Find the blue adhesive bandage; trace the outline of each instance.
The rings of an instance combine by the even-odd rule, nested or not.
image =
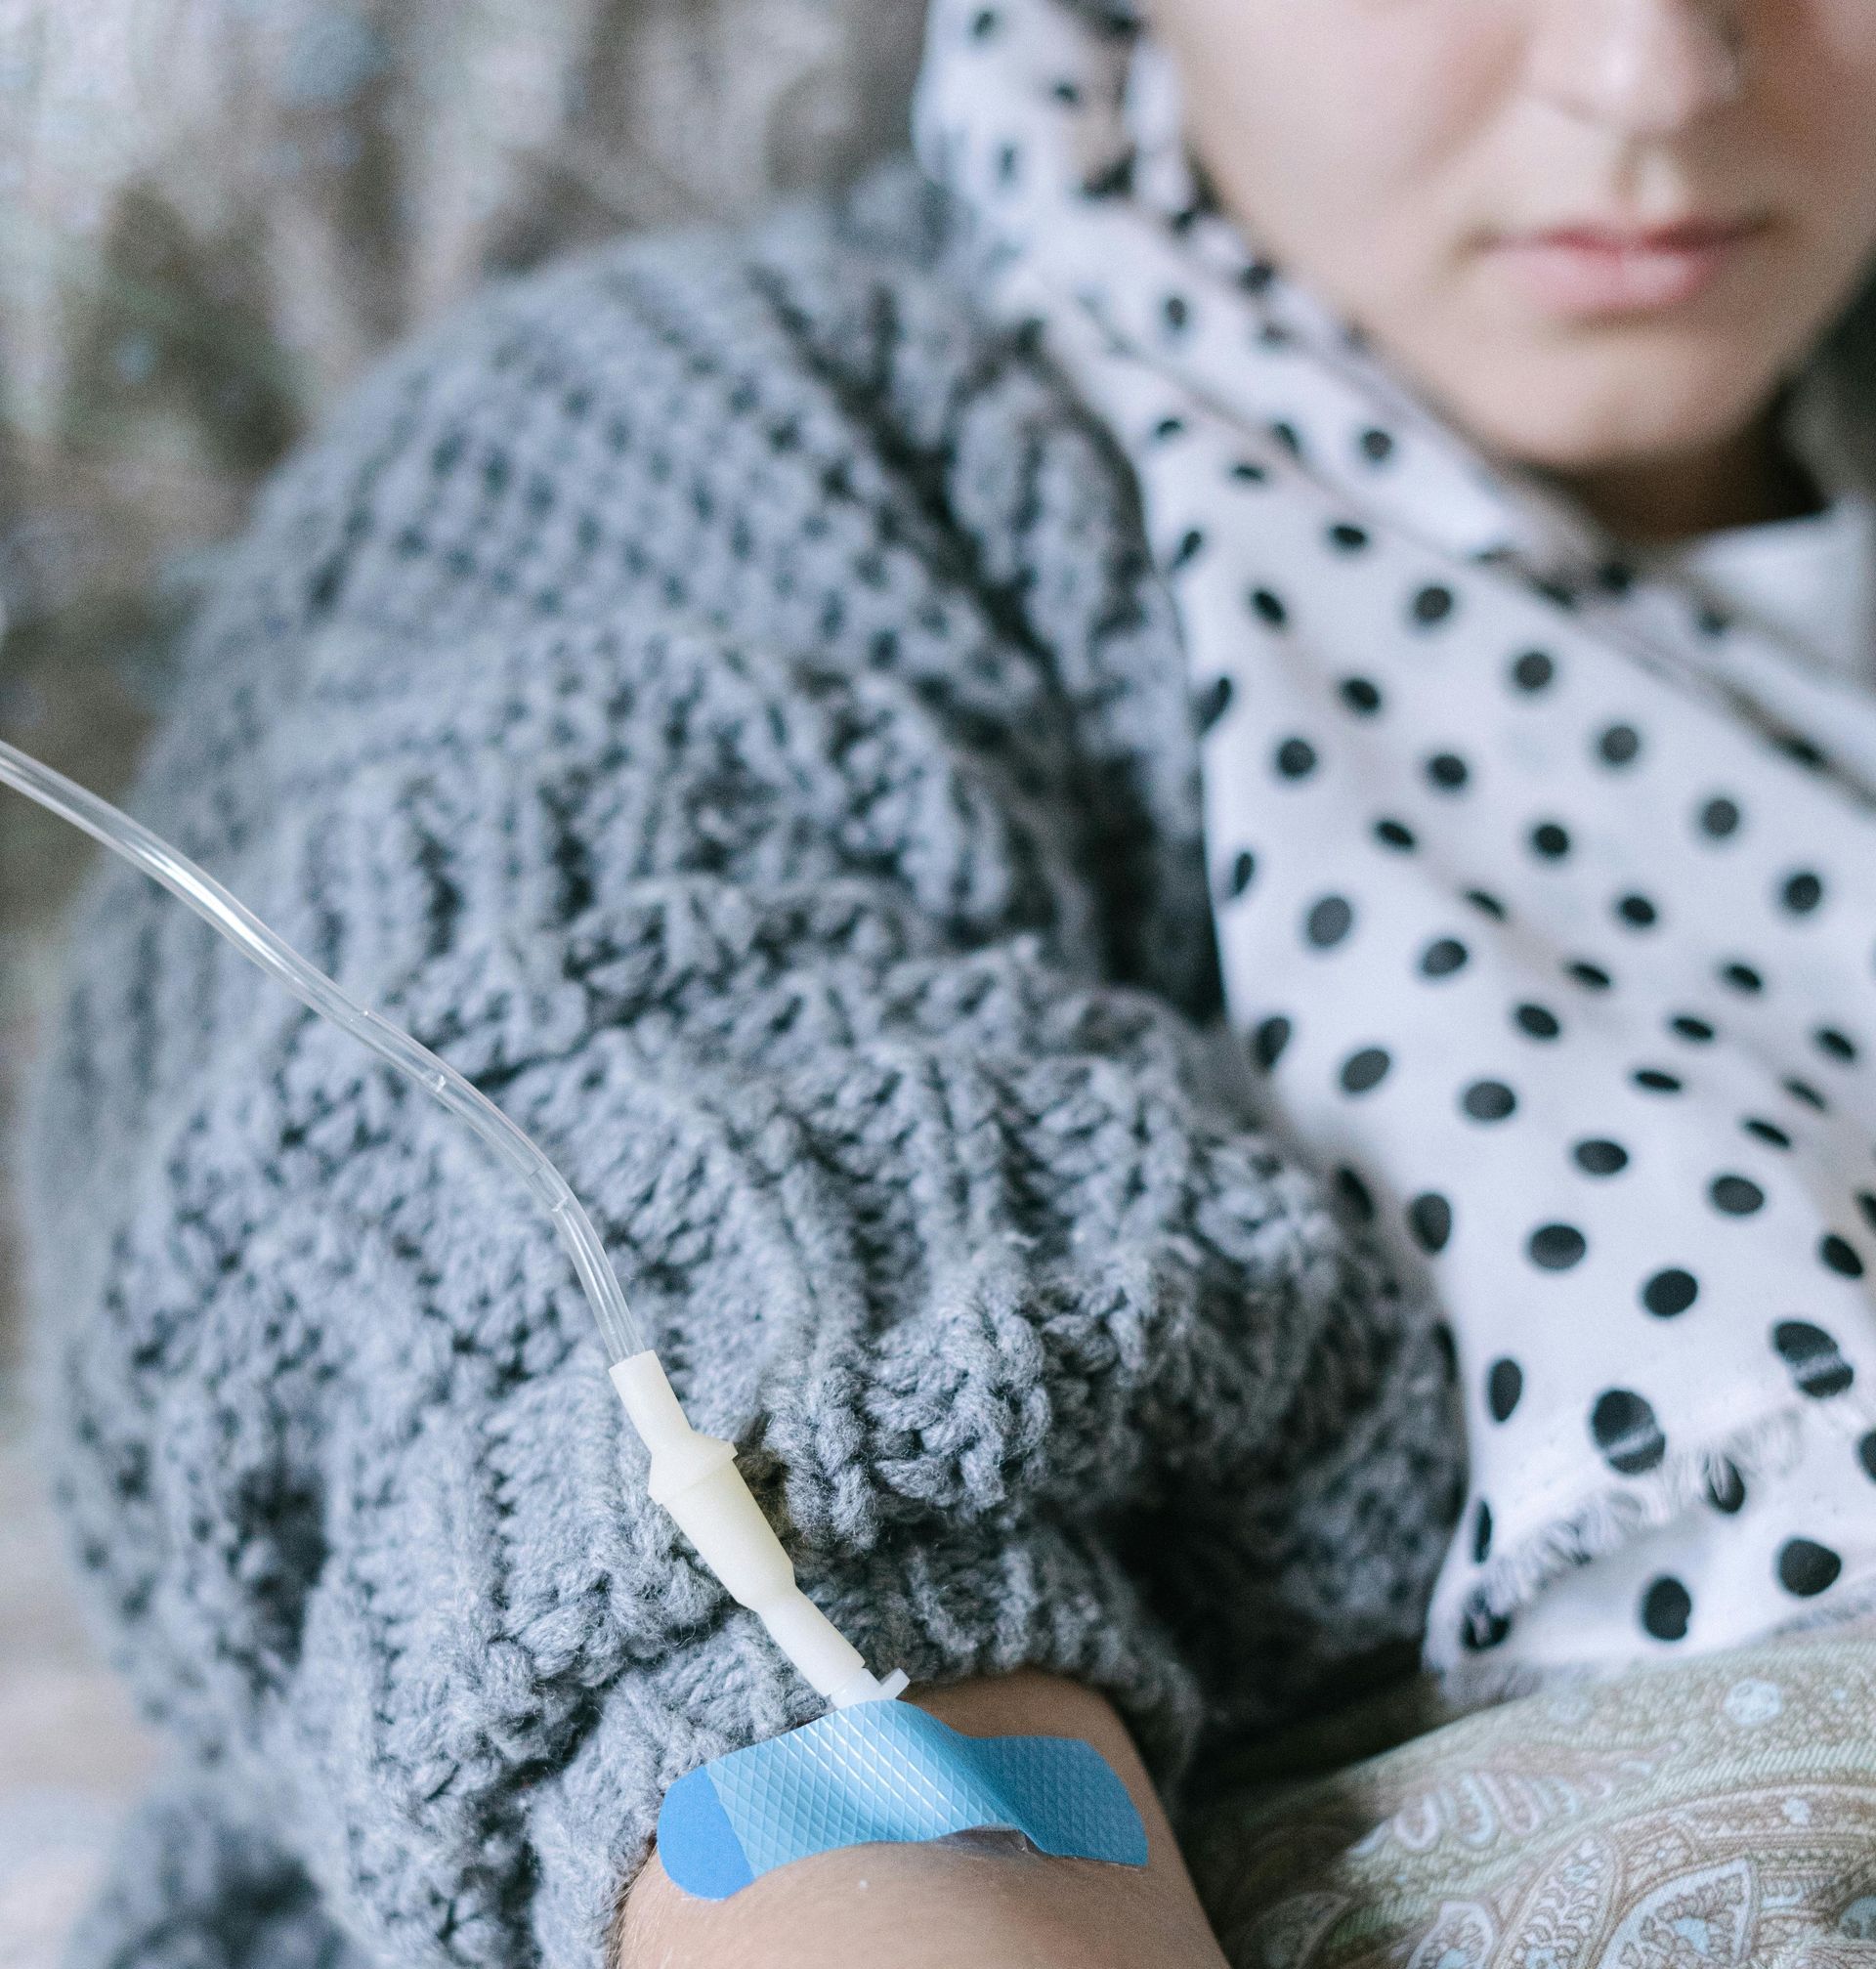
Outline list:
[[[984,1738],[964,1736],[910,1703],[876,1700],[832,1713],[769,1741],[725,1755],[684,1776],[666,1793],[657,1833],[664,1870],[679,1887],[699,1898],[723,1900],[770,1870],[812,1854],[873,1842],[923,1842],[973,1828],[1005,1828],[1021,1833],[1045,1853],[1144,1866],[1148,1856],[1145,1827],[1124,1784],[1094,1746],[1078,1739],[1034,1736]]]

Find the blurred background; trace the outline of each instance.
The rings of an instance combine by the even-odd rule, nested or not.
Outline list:
[[[0,0],[0,734],[109,796],[121,796],[165,690],[167,650],[216,544],[238,526],[256,481],[385,345],[494,276],[618,232],[748,215],[786,195],[845,181],[905,141],[923,0]],[[30,1455],[17,1234],[6,1169],[20,1086],[55,969],[61,911],[89,859],[84,839],[0,791],[0,1969],[49,1969],[152,1750],[78,1623]]]

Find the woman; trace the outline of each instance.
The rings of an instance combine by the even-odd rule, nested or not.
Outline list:
[[[701,233],[618,248],[506,289],[391,366],[274,487],[194,632],[187,700],[149,768],[141,804],[328,967],[448,1052],[538,1136],[594,1209],[698,1422],[747,1446],[817,1595],[964,1727],[1087,1734],[1137,1786],[1155,1849],[1145,1873],[954,1848],[865,1848],[780,1871],[720,1907],[684,1901],[645,1859],[658,1797],[684,1769],[812,1710],[646,1504],[552,1250],[458,1140],[128,884],[100,891],[39,1112],[38,1264],[68,1509],[134,1678],[185,1749],[86,1945],[97,1960],[336,1961],[1218,1962],[1153,1785],[1391,1673],[1416,1645],[1461,1699],[1719,1648],[1858,1611],[1871,1580],[1869,1028],[1870,546],[1847,321],[1876,243],[1876,24],[1858,1],[1316,0],[1163,0],[1149,33],[1115,5],[936,7],[913,124],[919,163],[735,240]]]

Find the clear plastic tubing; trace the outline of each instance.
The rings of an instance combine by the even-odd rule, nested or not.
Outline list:
[[[612,1381],[651,1456],[647,1492],[670,1515],[734,1599],[758,1616],[778,1647],[812,1686],[836,1707],[894,1697],[907,1686],[903,1673],[875,1680],[859,1653],[796,1585],[792,1564],[736,1468],[732,1444],[692,1428],[630,1308],[586,1211],[547,1157],[506,1115],[446,1062],[381,1016],[356,1002],[269,928],[207,873],[142,825],[63,775],[0,740],[0,781],[85,832],[175,895],[313,1010],[340,1027],[463,1120],[544,1207],[581,1283],[607,1349]]]
[[[647,1345],[589,1217],[565,1179],[525,1133],[454,1069],[386,1019],[356,1002],[269,928],[206,872],[140,824],[69,779],[0,741],[0,779],[103,843],[182,900],[261,968],[321,1016],[336,1024],[464,1121],[544,1207],[578,1276],[613,1364],[644,1351]]]

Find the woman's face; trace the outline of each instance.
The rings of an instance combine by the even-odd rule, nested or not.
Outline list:
[[[1354,321],[1461,426],[1508,457],[1564,472],[1692,454],[1742,430],[1855,292],[1876,250],[1876,0],[1149,0],[1150,22],[1180,69],[1191,140],[1225,204],[1276,260]],[[1691,225],[1709,230],[1695,238],[1622,251],[1585,236]]]

